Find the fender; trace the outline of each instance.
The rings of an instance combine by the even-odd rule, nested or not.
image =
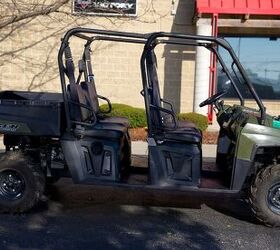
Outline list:
[[[280,131],[279,129],[261,125],[249,123],[247,123],[242,130],[238,139],[237,144],[237,149],[235,153],[234,166],[233,176],[231,185],[231,189],[236,190],[240,190],[246,179],[248,175],[250,170],[254,165],[254,161],[258,148],[270,147],[275,148],[280,148]]]

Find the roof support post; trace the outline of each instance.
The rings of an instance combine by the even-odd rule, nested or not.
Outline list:
[[[208,98],[209,92],[209,78],[210,56],[210,51],[203,47],[199,46],[196,49],[195,73],[194,99],[194,102],[193,111],[200,114],[207,115],[208,109],[208,107],[206,106],[202,108],[199,107],[199,104],[203,101]],[[212,30],[211,21],[207,19],[199,19],[197,22],[197,35],[202,35],[211,36],[212,32]]]
[[[208,96],[212,96],[216,91],[217,70],[217,64],[216,55],[212,52],[211,51],[210,62],[210,67],[209,86],[209,92]],[[219,36],[218,35],[218,14],[213,14],[212,17],[212,31],[211,35],[215,37]],[[213,105],[208,105],[208,114],[207,112],[208,119],[208,123],[211,124],[212,124],[213,118]]]

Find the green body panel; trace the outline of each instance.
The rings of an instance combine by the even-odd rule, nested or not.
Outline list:
[[[236,144],[235,151],[235,158],[242,160],[252,161],[256,148],[261,147],[280,147],[280,122],[270,115],[266,115],[266,118],[263,125],[259,125],[260,117],[260,113],[258,110],[238,105],[229,106],[225,105],[223,109],[218,113],[217,118],[220,123],[221,127],[227,127],[227,130],[231,132],[232,137],[232,141]],[[230,123],[230,120],[225,122],[224,115],[225,113],[229,114],[231,118],[236,115],[234,122]]]
[[[269,127],[262,125],[257,124],[247,123],[243,129],[242,128],[241,133],[238,140],[238,143],[236,155],[238,159],[247,160],[253,160],[252,158],[256,148],[261,147],[280,147],[280,130],[275,128]]]
[[[229,106],[225,105],[222,106],[217,115],[217,120],[221,128],[218,141],[218,145],[216,162],[220,165],[226,164],[233,169],[230,188],[233,190],[241,190],[252,167],[255,160],[255,155],[262,152],[256,149],[260,147],[280,147],[280,129],[278,118],[275,118],[269,115],[266,115],[263,125],[260,125],[260,112],[257,110],[238,105]]]

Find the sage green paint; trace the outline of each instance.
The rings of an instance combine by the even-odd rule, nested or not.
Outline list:
[[[241,133],[238,139],[238,143],[236,155],[238,159],[245,160],[253,160],[252,157],[252,153],[256,147],[280,147],[280,133],[279,129],[274,128],[263,125],[248,123],[247,123],[241,131]]]
[[[256,148],[261,147],[280,147],[280,121],[274,119],[274,117],[266,114],[266,118],[263,125],[259,125],[259,121],[260,113],[258,110],[238,105],[228,106],[230,105],[225,105],[223,109],[219,113],[216,118],[219,122],[220,116],[222,117],[223,113],[237,114],[241,114],[237,120],[231,125],[230,129],[234,135],[233,142],[234,140],[236,144],[235,157],[240,160],[251,161],[253,156],[252,154]]]

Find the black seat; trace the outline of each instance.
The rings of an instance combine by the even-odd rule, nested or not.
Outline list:
[[[192,143],[201,143],[201,134],[197,132],[189,131],[187,132],[183,130],[176,130],[172,131],[169,131],[164,133],[164,138],[167,140],[174,141],[178,141]]]
[[[200,143],[202,139],[202,134],[200,130],[192,123],[188,121],[178,121],[177,117],[173,109],[172,104],[168,102],[161,98],[158,79],[157,72],[157,67],[156,56],[153,50],[150,50],[147,57],[147,67],[149,87],[149,96],[152,126],[152,129],[155,135],[163,136],[167,139],[174,140],[185,141],[195,143]],[[163,106],[169,107],[165,109]]]
[[[80,126],[74,130],[77,133],[82,134],[88,136],[92,136],[100,138],[120,138],[127,133],[127,127],[120,124],[106,123],[101,123],[94,119],[95,114],[94,110],[92,110],[88,99],[87,94],[81,86],[77,84],[71,84],[70,82],[68,89],[71,102],[71,117],[74,122],[76,121],[76,124],[83,123],[89,123],[81,128]]]
[[[94,83],[86,82],[82,82],[81,85],[82,89],[86,92],[86,97],[87,95],[88,102],[96,114],[99,122],[101,123],[118,124],[124,125],[125,127],[129,127],[129,120],[125,117],[111,117],[101,113],[100,111],[98,98],[100,98],[107,101],[109,105],[109,101],[107,98],[97,95],[97,94]]]
[[[127,132],[127,128],[122,125],[114,124],[99,124],[96,115],[95,111],[92,107],[86,91],[82,87],[82,86],[76,83],[75,79],[74,68],[74,64],[71,57],[66,60],[66,73],[69,79],[69,85],[67,86],[68,96],[70,103],[70,116],[72,121],[75,125],[74,132],[90,136],[95,136],[108,138],[109,137],[116,138],[120,138],[124,137],[125,133]]]
[[[87,91],[79,84],[81,75],[81,72],[76,82],[74,70],[74,65],[71,53],[70,47],[65,48],[65,73],[69,80],[69,84],[67,87],[67,99],[69,106],[71,133],[74,137],[69,137],[75,142],[68,145],[76,145],[77,158],[80,158],[79,164],[84,165],[86,168],[82,176],[76,177],[79,179],[88,179],[93,178],[117,181],[120,180],[122,171],[129,169],[131,161],[131,154],[130,139],[128,133],[128,128],[122,124],[110,123],[103,123],[99,121],[96,110],[93,107]],[[67,130],[66,137],[67,137],[68,132]]]
[[[93,128],[89,127],[79,128],[81,127],[76,128],[74,131],[76,135],[89,136],[97,138],[105,139],[109,139],[111,140],[116,139],[118,140],[122,138],[127,133],[127,129],[123,126],[117,124],[99,123],[100,124],[96,124]]]
[[[124,148],[126,161],[125,165],[129,167],[131,163],[131,141],[130,136],[128,131],[129,125],[129,120],[125,117],[108,116],[107,114],[111,112],[111,105],[110,101],[106,98],[98,95],[96,90],[92,68],[91,59],[91,54],[90,43],[87,43],[85,46],[83,58],[79,63],[79,71],[80,73],[77,82],[79,83],[81,74],[84,74],[85,81],[80,84],[82,89],[83,89],[86,96],[87,102],[89,104],[95,115],[96,121],[96,128],[102,129],[115,130],[117,127],[119,132],[121,129],[124,136]],[[108,102],[108,112],[101,112],[99,105],[99,99],[102,99]]]
[[[106,98],[97,94],[96,88],[95,86],[94,77],[92,69],[91,59],[91,55],[90,43],[85,46],[84,52],[83,59],[79,61],[79,67],[80,77],[83,73],[84,74],[86,75],[85,79],[86,81],[81,83],[81,86],[87,94],[88,101],[91,107],[94,111],[95,112],[99,122],[104,123],[111,123],[120,124],[126,127],[129,127],[129,121],[127,118],[123,117],[111,117],[106,115],[106,111],[105,113],[100,111],[99,104],[99,99],[103,99],[103,100],[107,101],[109,107],[108,114],[111,110],[111,106],[110,101]]]

